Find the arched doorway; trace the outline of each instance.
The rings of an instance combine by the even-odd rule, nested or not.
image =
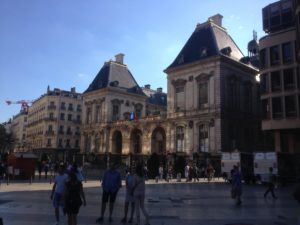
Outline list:
[[[159,127],[156,127],[152,133],[151,140],[151,153],[164,154],[166,153],[166,134],[163,128]]]
[[[122,152],[122,133],[118,130],[114,132],[112,138],[112,153],[115,154],[120,154],[121,156]]]
[[[141,130],[137,129],[134,129],[131,134],[130,141],[130,152],[134,154],[141,154],[142,152],[142,134]]]

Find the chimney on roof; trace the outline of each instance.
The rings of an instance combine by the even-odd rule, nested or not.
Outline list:
[[[160,86],[158,89],[157,87],[157,92],[160,93],[162,93],[162,89],[163,90]]]
[[[146,84],[145,87],[145,89],[150,89],[151,85],[150,84]]]
[[[124,56],[124,54],[122,53],[118,53],[120,54],[115,55],[115,62],[122,64],[123,64]]]
[[[215,24],[221,27],[222,27],[222,20],[223,16],[219,14],[216,14],[216,15],[209,17],[209,19],[208,20],[213,22]]]

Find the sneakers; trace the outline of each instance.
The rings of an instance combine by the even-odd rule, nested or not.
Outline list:
[[[103,217],[99,217],[96,221],[96,223],[102,223],[103,221]]]
[[[133,219],[131,217],[128,221],[128,223],[132,223],[133,221]]]
[[[113,220],[110,216],[109,218],[109,222],[112,222]]]
[[[127,221],[128,220],[124,217],[121,221],[122,223],[126,223]]]

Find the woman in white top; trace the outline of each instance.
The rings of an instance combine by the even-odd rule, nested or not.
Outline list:
[[[145,181],[144,172],[142,164],[138,164],[136,167],[136,173],[134,177],[134,190],[133,194],[134,198],[136,211],[137,225],[140,225],[140,209],[141,209],[143,213],[146,220],[146,225],[150,225],[149,222],[149,216],[146,211],[144,207],[145,191]]]

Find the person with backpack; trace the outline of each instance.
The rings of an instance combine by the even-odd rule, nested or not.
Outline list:
[[[86,202],[85,195],[83,191],[83,189],[82,182],[78,180],[76,173],[73,170],[69,175],[69,180],[66,184],[65,189],[64,195],[65,193],[65,211],[68,216],[68,225],[77,225],[77,216],[79,212],[79,210],[82,204],[86,207]]]

